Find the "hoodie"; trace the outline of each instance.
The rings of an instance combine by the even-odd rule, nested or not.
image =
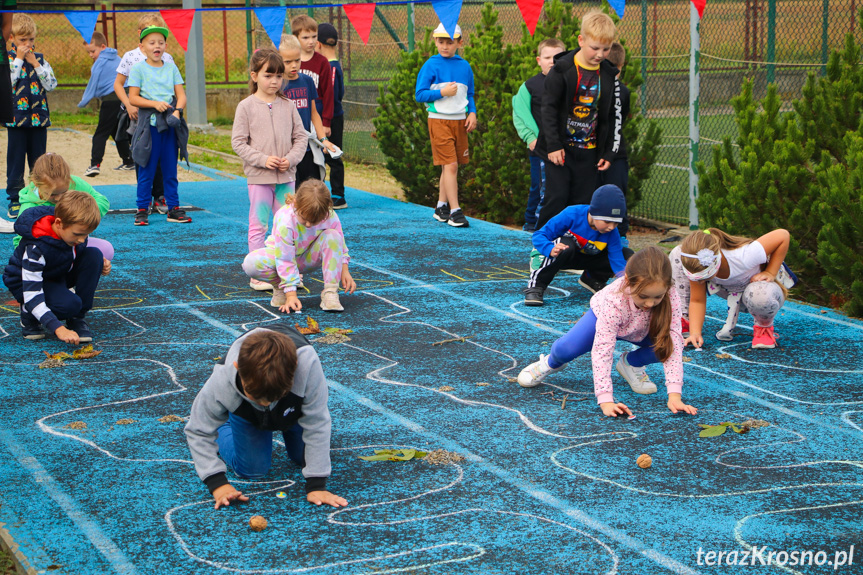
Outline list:
[[[120,58],[117,54],[117,50],[113,48],[104,48],[91,67],[90,78],[78,107],[83,108],[94,98],[103,98],[110,95],[116,99],[116,95],[114,92],[114,82],[116,78],[116,69],[120,62]]]
[[[86,240],[73,248],[57,236],[51,228],[54,218],[54,206],[46,205],[34,207],[20,213],[14,224],[15,231],[22,239],[10,258],[3,275],[3,282],[13,293],[19,290],[23,292],[23,308],[35,317],[52,333],[63,324],[46,305],[44,293],[43,282],[63,282],[76,260],[88,245]]]
[[[548,154],[565,148],[565,143],[569,137],[566,128],[568,110],[576,95],[578,86],[578,72],[575,65],[575,55],[581,48],[556,55],[554,59],[555,63],[545,79],[541,116],[540,134],[535,149],[540,156],[546,159]],[[616,77],[618,70],[605,59],[600,65],[600,93],[598,105],[597,140],[597,150],[599,158],[612,161],[621,149],[622,127],[623,120],[619,81]]]

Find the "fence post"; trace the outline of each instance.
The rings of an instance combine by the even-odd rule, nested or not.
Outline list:
[[[829,14],[829,0],[823,0],[822,5],[822,48],[821,52],[822,68],[821,74],[826,76],[826,65],[828,58],[828,36]]]
[[[250,60],[253,52],[252,38],[253,30],[251,22],[251,0],[245,0],[245,9],[246,29],[247,51],[247,61]]]
[[[642,12],[641,35],[641,71],[642,79],[640,103],[641,111],[641,116],[646,116],[647,112],[647,36],[648,0],[642,0],[641,4]]]
[[[775,51],[776,35],[776,0],[768,0],[767,58],[768,63],[767,68],[767,84],[775,83],[775,63],[776,55]]]
[[[408,52],[413,52],[415,48],[415,7],[413,2],[407,4],[407,24],[408,28],[407,32],[408,48]]]
[[[196,9],[188,41],[188,49],[186,53],[185,66],[186,70],[185,85],[187,97],[187,105],[185,113],[186,120],[189,125],[207,125],[206,91],[205,84],[205,68],[203,46],[201,0],[183,0],[183,9]]]
[[[696,164],[699,158],[699,143],[700,139],[699,124],[700,70],[700,20],[697,10],[694,5],[690,2],[690,54],[689,77],[689,223],[692,230],[698,229],[699,219],[696,204],[696,199],[698,195],[698,175]]]
[[[313,18],[314,16],[314,0],[307,0],[307,5],[309,6],[307,9],[307,14],[308,16]]]

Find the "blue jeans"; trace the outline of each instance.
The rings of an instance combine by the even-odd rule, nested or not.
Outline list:
[[[582,318],[563,336],[553,343],[548,360],[549,366],[555,369],[560,367],[591,350],[595,339],[597,318],[592,310],[588,310]],[[643,367],[649,364],[660,363],[653,350],[649,336],[638,342],[632,342],[640,348],[628,354],[627,361],[632,367]]]
[[[149,160],[147,166],[141,167],[137,171],[138,180],[137,185],[137,209],[148,209],[152,199],[153,184],[157,170],[161,166],[162,177],[164,184],[164,194],[167,205],[171,209],[179,207],[177,171],[178,155],[175,130],[171,127],[160,133],[155,126],[150,126],[152,146]]]
[[[544,195],[545,187],[545,172],[543,159],[531,153],[529,156],[531,173],[531,183],[525,215],[525,223],[535,226],[538,218],[541,202]]]
[[[227,465],[240,477],[254,479],[262,477],[269,472],[271,465],[273,432],[258,429],[246,419],[230,413],[228,422],[219,427],[217,441],[220,455]],[[304,446],[301,426],[297,423],[288,431],[283,433],[285,444],[289,458],[304,468]]]

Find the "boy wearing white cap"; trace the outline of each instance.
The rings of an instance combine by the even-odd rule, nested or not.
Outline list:
[[[467,164],[469,160],[467,133],[476,128],[476,107],[474,99],[474,83],[472,70],[469,64],[456,53],[462,44],[462,30],[457,24],[452,37],[441,23],[433,33],[438,54],[428,59],[417,76],[415,96],[417,102],[425,103],[429,115],[428,124],[434,164],[442,167],[439,190],[439,198],[433,217],[454,227],[470,227],[459,206],[457,175],[459,164]]]

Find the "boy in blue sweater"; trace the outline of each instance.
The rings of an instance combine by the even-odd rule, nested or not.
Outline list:
[[[121,107],[121,102],[114,91],[115,71],[120,62],[116,49],[107,47],[107,40],[101,32],[94,32],[90,43],[85,45],[88,55],[94,62],[91,68],[91,75],[81,101],[78,105],[79,109],[86,107],[93,98],[99,99],[100,103],[99,117],[96,129],[92,139],[91,162],[84,175],[92,178],[100,173],[100,167],[104,154],[107,141],[109,137],[115,138],[117,150],[125,166],[133,163],[129,142],[126,138],[118,142],[116,138]]]
[[[474,99],[474,83],[472,70],[469,64],[456,54],[462,43],[462,35],[460,27],[456,25],[453,39],[441,23],[433,33],[438,54],[430,58],[422,67],[417,78],[415,96],[417,102],[425,103],[429,115],[428,124],[434,164],[442,166],[439,188],[439,198],[433,217],[454,227],[470,227],[461,210],[458,200],[457,172],[459,164],[468,164],[469,158],[467,134],[476,128],[476,107]]]
[[[539,269],[532,271],[527,288],[524,292],[524,304],[530,306],[542,306],[544,292],[560,269],[584,269],[578,283],[592,293],[596,293],[603,288],[612,275],[619,276],[623,274],[626,263],[617,227],[626,215],[626,202],[622,191],[615,185],[603,185],[594,192],[590,205],[576,205],[567,207],[533,234],[532,239],[534,246],[544,257]]]
[[[92,334],[84,318],[93,305],[94,296],[100,276],[110,273],[111,265],[99,249],[87,245],[87,237],[99,224],[101,217],[98,205],[93,197],[84,192],[70,190],[63,194],[55,206],[48,205],[32,207],[21,213],[15,224],[15,232],[21,236],[21,240],[4,271],[3,281],[20,305],[20,319],[23,338],[37,340],[45,337],[44,327],[62,341],[73,344],[92,341]]]

